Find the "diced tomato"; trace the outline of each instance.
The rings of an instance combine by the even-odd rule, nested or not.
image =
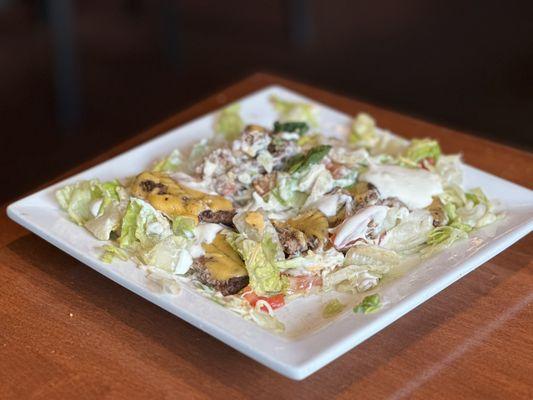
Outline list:
[[[259,300],[263,300],[269,303],[269,304],[274,310],[279,308],[285,305],[285,297],[283,294],[279,294],[272,296],[268,297],[262,296],[258,296],[248,285],[243,291],[243,298],[249,302],[253,308]],[[266,307],[262,306],[260,310],[266,312],[268,311]]]

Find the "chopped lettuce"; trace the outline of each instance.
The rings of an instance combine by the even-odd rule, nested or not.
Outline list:
[[[382,274],[386,274],[393,268],[399,265],[401,259],[400,258],[399,254],[394,251],[383,248],[379,246],[371,245],[359,245],[350,248],[346,254],[344,261],[345,266],[351,265],[366,266],[369,271],[376,272]]]
[[[354,119],[351,126],[351,130],[348,137],[348,141],[356,146],[361,147],[371,148],[377,143],[379,139],[376,133],[376,121],[369,115],[365,113],[359,113]]]
[[[282,291],[286,284],[282,278],[277,263],[285,257],[275,229],[270,222],[261,212],[255,211],[251,212],[246,212],[236,216],[234,222],[240,234],[234,234],[228,233],[226,237],[231,246],[239,253],[245,262],[245,266],[248,272],[250,281],[251,288],[259,295],[268,295],[278,293]]]
[[[183,157],[179,149],[174,149],[168,156],[161,159],[152,167],[152,171],[159,172],[176,172],[180,170],[183,164]]]
[[[103,182],[102,183],[97,180],[81,181],[75,184],[66,186],[56,192],[56,197],[61,207],[68,213],[70,218],[79,225],[84,225],[98,240],[108,240],[112,232],[119,228],[120,222],[127,197],[125,189],[121,187],[118,181]]]
[[[450,185],[439,198],[444,205],[444,209],[449,219],[449,225],[456,223],[464,224],[474,228],[479,228],[492,223],[497,220],[499,216],[494,211],[494,207],[480,188],[475,188],[468,192],[463,191],[463,189],[457,185]]]
[[[381,308],[381,302],[379,294],[371,294],[373,295],[366,296],[353,310],[354,313],[362,313],[366,314],[375,312]]]
[[[463,178],[462,163],[460,155],[441,155],[438,160],[435,166],[434,170],[441,178],[444,189],[452,185],[461,185]]]
[[[184,274],[188,271],[192,264],[193,260],[188,250],[190,243],[188,240],[183,237],[175,236],[168,236],[143,254],[142,258],[145,264],[159,268],[171,274]]]
[[[331,318],[337,315],[343,311],[345,309],[346,305],[341,303],[338,299],[333,299],[327,303],[323,310],[323,317],[326,318]]]
[[[305,155],[301,153],[296,155],[289,160],[287,164],[287,168],[288,172],[292,174],[302,172],[308,169],[313,165],[320,163],[324,157],[328,154],[331,149],[331,145],[321,145],[311,148]]]
[[[422,210],[416,210],[408,214],[398,225],[386,232],[381,244],[382,247],[399,252],[406,253],[418,250],[419,246],[423,245],[427,241],[429,233],[433,230],[433,219],[430,213],[426,210],[420,209]]]
[[[118,241],[121,248],[131,248],[139,245],[145,249],[153,247],[161,240],[172,234],[169,221],[159,212],[148,203],[140,199],[132,197],[127,207],[124,217],[122,221],[121,234]]]
[[[227,140],[233,140],[238,138],[244,127],[244,124],[240,116],[240,105],[237,103],[229,106],[223,109],[219,114],[214,127],[215,131],[223,136]]]
[[[101,257],[101,260],[106,263],[112,263],[112,261],[116,258],[125,261],[129,259],[128,253],[122,249],[113,245],[108,244],[110,245],[105,245],[101,248],[105,251],[104,252]]]
[[[424,254],[431,254],[437,251],[440,251],[447,248],[456,242],[468,238],[468,233],[472,228],[468,225],[457,223],[453,225],[437,227],[429,234],[427,242],[428,247],[424,249]]]
[[[371,271],[367,266],[349,265],[330,272],[325,271],[323,275],[323,286],[326,291],[333,289],[344,292],[363,292],[371,289],[378,284],[382,276],[380,273]]]
[[[289,259],[278,261],[277,265],[280,270],[297,270],[305,272],[306,271],[331,270],[338,266],[343,264],[344,257],[342,253],[331,247],[330,249],[317,253],[310,251],[304,256],[296,257]]]
[[[403,154],[403,157],[415,163],[418,163],[426,159],[430,159],[436,162],[439,158],[441,154],[440,144],[435,140],[429,139],[425,139],[413,139]]]
[[[296,133],[300,136],[305,135],[310,129],[309,125],[305,122],[284,122],[284,123],[276,121],[274,124],[274,132],[283,132]]]
[[[311,104],[296,102],[285,101],[274,95],[269,98],[275,109],[278,113],[280,123],[298,121],[306,123],[312,127],[316,127],[318,125],[316,113],[316,108]]]
[[[193,238],[195,234],[194,232],[195,230],[196,224],[195,220],[189,217],[181,216],[176,216],[172,221],[172,230],[175,235],[183,237],[189,239]]]

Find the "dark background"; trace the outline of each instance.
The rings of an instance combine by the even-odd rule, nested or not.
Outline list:
[[[11,199],[208,95],[256,71],[272,72],[319,86],[528,150],[532,148],[531,119],[533,115],[533,1],[393,1],[303,0],[281,1],[106,0],[78,1],[61,0],[35,1],[0,0],[0,48],[1,184],[0,201]]]

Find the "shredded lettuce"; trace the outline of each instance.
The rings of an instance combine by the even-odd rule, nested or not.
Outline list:
[[[183,157],[179,149],[174,149],[168,156],[163,158],[157,162],[155,164],[152,168],[152,171],[159,172],[176,172],[180,170],[182,166],[183,162]]]
[[[306,255],[282,260],[277,262],[277,265],[280,270],[301,270],[308,271],[331,270],[338,266],[343,264],[344,258],[342,253],[333,248],[317,253],[309,250]]]
[[[331,318],[337,315],[343,311],[345,309],[346,305],[341,303],[338,299],[333,299],[327,303],[323,310],[323,317],[326,318]]]
[[[140,199],[132,197],[127,207],[124,217],[122,221],[121,234],[118,240],[120,248],[131,248],[139,245],[143,248],[151,248],[161,240],[172,234],[169,222],[160,212],[155,209],[148,203]]]
[[[110,245],[105,245],[101,248],[105,251],[104,252],[101,257],[101,260],[106,263],[112,263],[112,261],[116,258],[125,261],[129,259],[129,256],[127,252],[113,245],[108,244]]]
[[[275,109],[278,113],[280,123],[298,121],[308,123],[311,127],[315,127],[318,125],[316,113],[317,113],[316,108],[311,104],[296,102],[285,101],[274,95],[269,98]]]
[[[178,216],[173,219],[172,224],[172,230],[175,235],[184,237],[185,238],[190,239],[194,237],[194,232],[196,224],[195,220],[189,217],[182,216]]]
[[[261,213],[257,211],[246,212],[236,216],[234,220],[236,226],[240,233],[236,234],[228,233],[226,237],[231,246],[239,253],[245,262],[245,266],[249,274],[250,284],[251,288],[259,295],[268,295],[278,293],[282,291],[287,283],[282,279],[277,263],[285,257],[275,229],[265,216]]]
[[[260,303],[257,308],[252,307],[249,302],[239,296],[234,295],[228,296],[224,296],[219,292],[197,281],[194,282],[196,288],[201,294],[220,305],[243,317],[244,319],[253,321],[263,328],[276,333],[281,333],[285,331],[285,326],[270,312],[266,313],[260,310]]]
[[[408,214],[398,225],[386,232],[385,236],[381,242],[381,246],[387,249],[393,250],[398,252],[407,253],[415,251],[426,242],[429,234],[433,228],[433,219],[430,213],[426,210],[420,209],[422,210],[416,210]]]
[[[413,139],[404,153],[403,157],[415,163],[418,163],[423,160],[427,159],[431,159],[436,162],[439,158],[441,154],[440,144],[435,140],[429,139]]]
[[[351,265],[342,267],[331,272],[325,271],[323,274],[323,286],[326,291],[333,289],[344,292],[363,292],[371,289],[378,284],[382,276],[380,273],[371,271],[367,266]]]
[[[56,198],[60,205],[69,215],[72,220],[81,226],[87,221],[96,217],[102,213],[106,205],[113,201],[119,201],[119,197],[116,188],[120,186],[118,182],[109,182],[101,183],[97,180],[92,180],[88,181],[81,181],[72,185],[68,185],[56,192]]]
[[[377,143],[379,139],[376,133],[376,121],[369,115],[365,113],[359,113],[354,119],[351,126],[351,130],[348,139],[349,142],[360,147],[364,147],[368,148],[372,147]]]
[[[214,127],[215,131],[223,136],[227,140],[233,140],[238,138],[244,127],[244,124],[240,116],[240,104],[236,103],[223,109],[219,114]]]
[[[344,266],[353,265],[366,266],[369,271],[385,274],[389,272],[394,267],[398,266],[401,260],[399,254],[392,250],[390,250],[374,245],[360,245],[350,248],[346,254],[344,261]]]
[[[432,254],[437,251],[440,251],[450,246],[454,243],[468,238],[468,233],[472,228],[468,225],[457,223],[453,225],[437,227],[429,234],[427,242],[428,247],[423,250],[425,254]]]
[[[184,274],[188,271],[192,264],[193,260],[188,250],[191,243],[183,237],[175,236],[168,236],[150,249],[142,254],[142,258],[145,264],[159,268],[171,274]]]
[[[300,137],[306,134],[310,128],[306,122],[284,122],[284,123],[276,121],[274,124],[274,132],[282,132],[297,133]]]
[[[56,192],[56,198],[61,206],[68,214],[71,219],[79,225],[84,225],[98,240],[108,240],[112,232],[119,228],[120,222],[127,197],[125,189],[121,187],[118,181],[103,182],[102,183],[97,180],[81,181],[75,184],[66,186]]]
[[[441,155],[438,160],[435,166],[434,170],[441,178],[444,189],[452,185],[461,185],[463,178],[462,163],[460,155]]]
[[[361,303],[354,307],[353,312],[356,313],[362,313],[366,314],[375,312],[381,308],[381,302],[379,294],[374,294],[367,296],[363,299]]]

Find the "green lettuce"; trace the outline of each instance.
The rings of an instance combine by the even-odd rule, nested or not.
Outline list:
[[[281,123],[283,122],[276,121],[274,124],[274,132],[283,132],[296,133],[300,136],[302,136],[309,131],[310,127],[306,122],[287,122]]]
[[[183,162],[183,158],[179,149],[175,149],[166,157],[160,160],[153,166],[152,171],[159,172],[174,172],[179,171],[181,167]]]
[[[379,294],[374,294],[365,297],[360,304],[357,305],[353,310],[354,313],[362,313],[366,314],[375,312],[381,308],[381,302]]]
[[[315,254],[313,251],[308,251],[306,255],[282,260],[277,262],[277,265],[280,270],[299,269],[310,270],[310,271],[322,269],[323,270],[331,270],[338,266],[343,264],[344,257],[342,253],[333,248]]]
[[[125,261],[129,259],[129,257],[126,251],[115,246],[110,244],[102,247],[104,251],[104,252],[101,257],[101,260],[106,263],[112,263],[112,261],[116,258]]]
[[[183,237],[175,236],[170,235],[165,238],[150,249],[142,254],[142,258],[145,264],[159,268],[171,274],[184,274],[188,271],[192,264],[193,260],[188,250],[191,244],[190,241]]]
[[[327,303],[323,310],[323,317],[326,318],[330,318],[335,316],[342,312],[346,306],[346,305],[341,303],[338,299],[333,299]]]
[[[440,144],[435,140],[429,139],[425,139],[413,139],[403,154],[403,157],[415,163],[417,163],[425,159],[431,159],[435,162],[438,160],[441,154]]]
[[[81,181],[75,184],[66,186],[56,192],[56,198],[61,207],[67,212],[71,220],[80,225],[84,225],[98,240],[108,240],[111,233],[119,228],[125,203],[128,196],[125,189],[116,181],[104,182],[102,183],[97,180]]]
[[[137,198],[131,198],[122,221],[121,234],[118,241],[121,248],[134,248],[139,245],[143,248],[151,248],[159,241],[172,234],[169,222],[162,214],[145,201]]]
[[[307,123],[312,127],[316,127],[318,124],[316,114],[316,108],[311,104],[296,102],[285,101],[274,95],[269,98],[270,99],[270,100],[279,116],[279,120],[281,123],[298,121]]]
[[[190,239],[194,237],[194,232],[196,224],[193,218],[181,216],[178,216],[173,219],[172,224],[172,229],[175,235],[184,237],[185,238]]]
[[[439,251],[449,247],[454,243],[468,238],[468,233],[472,230],[471,226],[459,222],[455,222],[451,225],[438,227],[431,231],[427,240],[428,249],[425,249],[425,253],[432,253],[435,251]]]
[[[376,132],[376,123],[374,119],[369,115],[365,113],[359,113],[354,119],[351,126],[351,130],[348,137],[348,141],[353,144],[362,147],[371,148],[377,143],[379,139]]]
[[[226,140],[233,140],[238,138],[244,127],[244,124],[240,116],[240,105],[237,103],[229,106],[223,109],[219,114],[214,127],[215,131],[223,136]]]
[[[235,224],[240,233],[226,233],[226,237],[231,246],[238,252],[244,261],[249,275],[250,283],[251,288],[259,295],[271,295],[283,291],[287,284],[281,275],[278,267],[277,262],[284,259],[284,254],[275,229],[266,217],[258,212],[253,212],[254,213],[261,216],[262,220],[258,226],[250,225],[248,217],[252,212],[246,212],[239,215],[235,218]]]

